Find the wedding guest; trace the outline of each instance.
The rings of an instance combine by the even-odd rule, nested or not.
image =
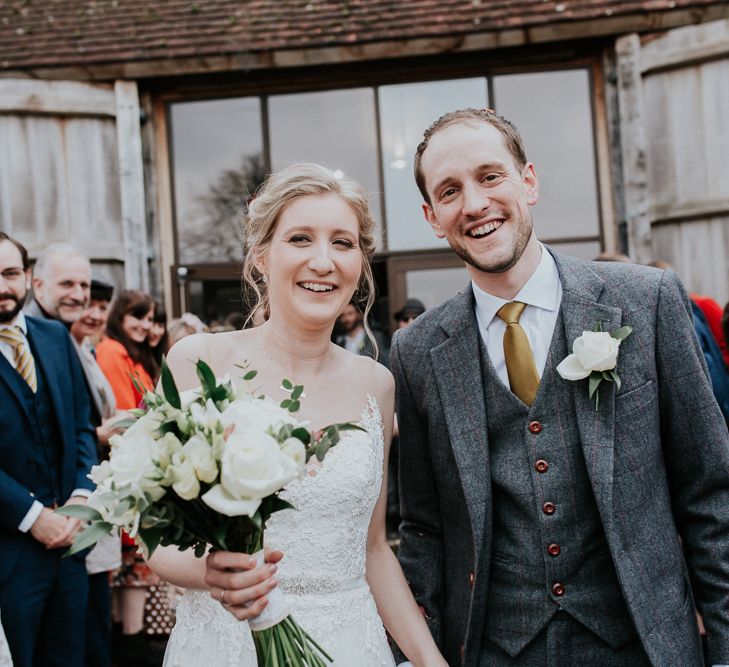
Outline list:
[[[79,318],[89,299],[91,278],[91,267],[88,259],[78,248],[66,243],[53,243],[45,248],[39,255],[34,266],[32,283],[33,297],[24,309],[25,314],[35,317],[58,320],[68,327]]]
[[[168,347],[170,348],[179,340],[187,336],[197,333],[207,332],[208,328],[199,317],[189,312],[184,312],[181,317],[170,322],[168,329]]]
[[[729,371],[725,365],[719,346],[708,323],[703,309],[692,299],[692,311],[697,337],[707,365],[712,386],[712,390],[727,423],[729,426]]]
[[[389,349],[384,336],[379,330],[372,330],[372,337],[367,335],[367,325],[359,308],[355,302],[350,302],[341,313],[337,322],[343,332],[335,337],[335,342],[349,351],[359,355],[367,356],[375,359],[387,368],[389,364]]]
[[[62,558],[81,526],[80,521],[53,512],[60,505],[84,504],[94,485],[87,477],[96,459],[94,435],[89,419],[90,409],[81,365],[65,327],[55,320],[24,315],[22,309],[31,281],[27,250],[18,242],[0,231],[0,605],[7,639],[15,666],[49,665],[76,667],[83,664],[88,580],[82,555]],[[72,301],[84,301],[82,286],[72,292]],[[63,311],[71,309],[68,297],[61,297]]]
[[[96,355],[99,365],[112,386],[118,409],[125,410],[137,408],[142,400],[144,391],[154,389],[153,377],[157,368],[147,340],[154,318],[154,300],[150,295],[140,291],[128,290],[121,292],[114,302],[109,313],[106,329],[106,338],[96,346]],[[160,656],[156,647],[150,644],[145,633],[145,608],[151,595],[162,585],[160,579],[151,572],[138,552],[135,542],[126,535],[122,535],[122,565],[114,575],[112,586],[122,626],[122,635],[119,649],[114,648],[114,661],[124,665],[158,665]]]
[[[93,343],[100,341],[106,326],[110,304],[114,290],[113,286],[99,280],[91,279],[90,300],[80,317],[71,326],[71,335],[82,365],[96,414],[97,453],[99,460],[108,459],[109,438],[115,432],[114,423],[127,416],[126,411],[117,411],[115,397],[111,386],[96,360]],[[109,585],[109,573],[121,566],[121,541],[118,535],[112,534],[102,538],[86,557],[86,569],[89,576],[89,593],[87,615],[85,663],[87,667],[111,667],[111,593]]]
[[[156,368],[153,377],[156,381],[158,377],[163,357],[169,350],[167,324],[167,315],[164,307],[159,301],[155,301],[153,318],[148,337],[148,344],[152,352]]]
[[[426,309],[422,301],[414,298],[411,298],[406,300],[406,301],[402,308],[394,314],[394,318],[397,324],[397,329],[402,329],[408,327],[418,317],[424,313]]]

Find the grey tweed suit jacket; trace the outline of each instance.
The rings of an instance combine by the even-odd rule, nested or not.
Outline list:
[[[560,313],[569,343],[600,321],[605,332],[630,324],[634,331],[621,345],[617,369],[623,382],[620,391],[604,382],[598,412],[588,398],[587,380],[570,383],[586,467],[622,592],[648,657],[655,666],[699,666],[704,664],[693,611],[693,598],[704,617],[708,638],[707,664],[729,663],[729,434],[713,395],[693,327],[687,297],[675,272],[615,263],[593,263],[555,255],[563,288]],[[400,486],[402,513],[400,560],[407,580],[449,665],[477,667],[488,592],[492,521],[487,420],[472,291],[470,287],[417,319],[409,328],[397,332],[392,342],[391,363],[397,386],[397,410],[400,432]]]

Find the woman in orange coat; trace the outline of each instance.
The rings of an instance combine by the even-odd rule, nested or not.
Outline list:
[[[95,347],[97,360],[113,389],[118,409],[127,410],[139,407],[145,391],[153,388],[159,369],[147,340],[153,320],[155,301],[150,295],[140,291],[127,290],[122,292],[114,302],[107,321],[106,338]],[[121,664],[150,665],[160,663],[160,655],[155,655],[155,647],[146,642],[150,634],[165,634],[171,621],[166,605],[151,604],[150,594],[159,597],[160,579],[146,565],[133,541],[124,533],[122,543],[122,566],[114,575],[112,585],[116,592],[115,597],[117,609],[122,625],[123,639],[118,650],[114,651],[115,660]],[[161,618],[155,618],[154,627],[145,627],[145,608],[161,606]]]

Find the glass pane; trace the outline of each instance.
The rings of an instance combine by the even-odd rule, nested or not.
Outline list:
[[[458,267],[435,269],[411,270],[406,272],[406,298],[416,298],[422,301],[427,309],[435,306],[455,295],[470,283],[470,278],[465,266]]]
[[[388,245],[389,250],[406,250],[447,247],[447,241],[437,239],[423,217],[421,209],[422,199],[413,177],[413,159],[415,151],[422,138],[424,130],[443,114],[460,108],[471,107],[482,108],[488,106],[486,79],[482,78],[473,78],[448,81],[440,81],[384,86],[379,89],[380,118]]]
[[[595,236],[599,234],[599,219],[589,77],[586,69],[499,76],[494,78],[494,103],[497,111],[516,124],[523,138],[528,159],[535,164],[540,183],[539,203],[533,209],[535,226],[538,236],[543,239],[554,239],[570,237]]]
[[[235,98],[219,100],[178,103],[171,105],[172,145],[178,250],[181,263],[241,260],[241,219],[243,206],[247,198],[263,180],[265,173],[261,124],[260,103],[259,98]]]
[[[374,91],[369,88],[273,96],[269,100],[269,116],[271,163],[274,170],[296,162],[317,162],[349,176],[365,187],[370,194],[370,208],[380,230],[381,224],[380,187],[379,183]]]
[[[210,326],[219,327],[224,326],[229,317],[240,314],[248,314],[243,305],[240,280],[192,280],[189,284],[189,293],[190,297],[189,310]]]

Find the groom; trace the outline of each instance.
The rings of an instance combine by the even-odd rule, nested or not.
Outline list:
[[[541,245],[534,234],[530,209],[538,200],[538,180],[514,125],[490,111],[470,109],[447,114],[427,130],[414,160],[426,220],[466,263],[472,285],[453,298],[426,313],[392,339],[392,369],[397,382],[402,512],[400,558],[404,573],[449,664],[470,667],[578,665],[698,667],[705,664],[694,609],[697,605],[706,625],[706,664],[729,664],[729,436],[710,387],[692,327],[689,302],[675,273],[630,265],[586,262],[560,255]],[[627,325],[633,331],[620,345],[616,363],[600,366],[619,375],[622,384],[604,379],[598,389],[599,403],[589,396],[589,380],[566,380],[556,371],[584,330],[612,332]]]

